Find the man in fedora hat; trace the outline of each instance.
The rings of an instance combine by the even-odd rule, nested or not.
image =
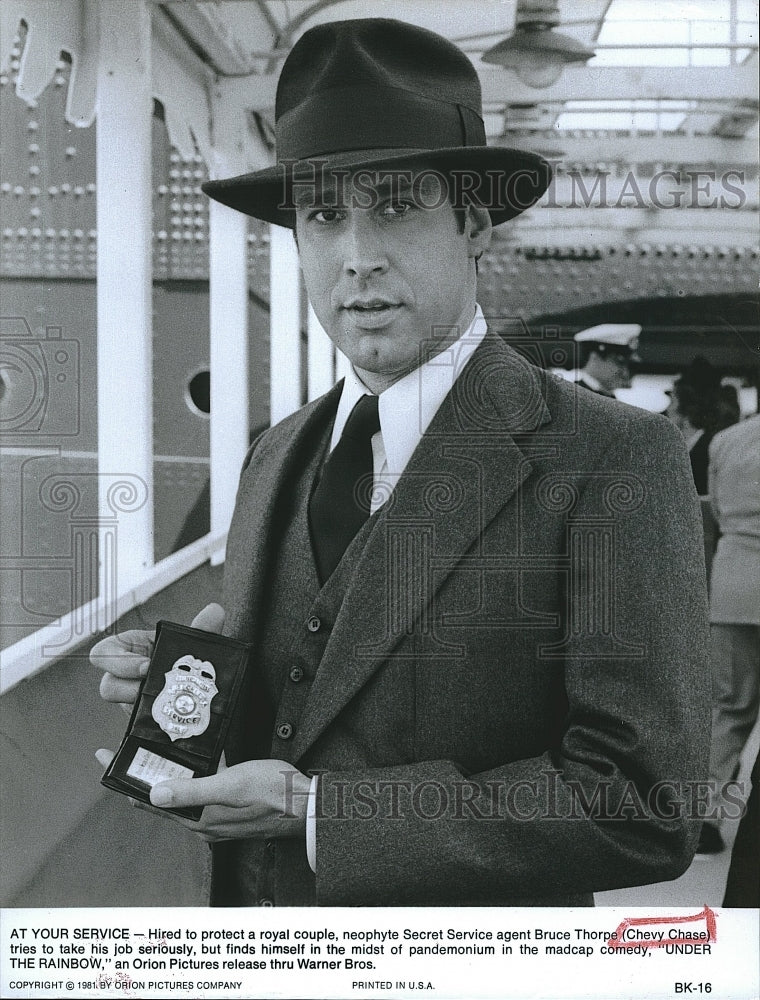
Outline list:
[[[353,366],[344,382],[258,437],[246,458],[228,542],[223,605],[225,634],[251,642],[255,651],[217,776],[154,785],[153,807],[205,806],[200,822],[176,819],[214,842],[213,902],[228,905],[589,904],[594,890],[676,877],[690,862],[698,833],[685,796],[704,770],[709,727],[704,642],[706,613],[698,515],[681,438],[668,421],[589,395],[527,363],[488,328],[476,301],[476,268],[492,230],[538,200],[550,181],[549,167],[538,155],[486,146],[477,73],[460,50],[436,34],[398,21],[369,19],[325,23],[304,33],[283,65],[276,103],[277,166],[205,186],[206,193],[234,209],[294,229],[309,297],[320,322]],[[148,632],[105,640],[93,652],[106,700],[133,701],[152,645]],[[211,605],[196,624],[221,629],[222,609]]]

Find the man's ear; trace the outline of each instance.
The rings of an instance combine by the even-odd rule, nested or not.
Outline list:
[[[477,260],[490,245],[492,233],[492,225],[490,215],[487,209],[470,203],[466,208],[465,227],[464,231],[468,241],[468,255]]]

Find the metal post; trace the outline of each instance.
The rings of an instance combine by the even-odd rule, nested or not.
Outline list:
[[[151,30],[148,4],[141,0],[126,5],[103,0],[98,4],[99,52],[97,83],[96,200],[98,237],[97,270],[98,415],[99,512],[102,535],[112,535],[114,478],[124,473],[143,481],[148,499],[141,507],[119,516],[115,577],[119,594],[140,583],[154,563],[152,389],[151,127],[152,123]],[[114,567],[107,565],[106,537],[101,538],[100,558],[101,595],[105,593],[105,581],[114,578]]]
[[[273,425],[299,408],[302,402],[301,397],[300,271],[297,249],[291,231],[273,224],[270,228],[270,368],[271,390],[270,420]]]
[[[335,383],[334,366],[334,349],[332,343],[320,323],[310,304],[308,308],[307,331],[308,340],[307,363],[308,397],[309,401],[317,398],[330,390]]]
[[[248,335],[248,295],[246,250],[247,220],[245,216],[211,200],[209,221],[210,229],[210,386],[211,408],[210,431],[210,488],[211,506],[210,525],[212,536],[226,532],[230,524],[242,461],[248,446],[249,422]],[[223,553],[221,549],[212,559],[212,563],[222,562]]]
[[[248,224],[246,216],[212,200],[209,205],[210,353],[210,498],[211,502],[210,525],[212,538],[226,534],[233,511],[241,465],[249,444],[249,355],[247,246]],[[228,81],[218,81],[211,91],[211,124],[214,152],[212,160],[212,177],[227,177],[242,173],[250,167],[245,140],[245,106],[229,92]],[[224,549],[216,549],[211,558],[212,565],[223,561]]]

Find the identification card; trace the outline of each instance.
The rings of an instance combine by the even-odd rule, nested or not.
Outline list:
[[[194,777],[194,773],[191,769],[153,753],[140,746],[126,771],[127,775],[151,787],[159,783],[169,780]]]

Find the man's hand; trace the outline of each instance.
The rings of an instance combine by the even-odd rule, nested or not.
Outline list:
[[[305,837],[307,803],[311,780],[285,761],[267,759],[247,761],[228,768],[222,759],[217,774],[207,777],[166,781],[154,786],[150,795],[153,808],[134,804],[179,823],[208,841],[255,838]],[[161,810],[180,807],[204,806],[201,821],[193,822]],[[98,750],[97,759],[106,767],[114,755],[109,750]]]
[[[103,639],[92,648],[89,661],[104,673],[100,685],[100,695],[105,701],[121,703],[129,713],[138,693],[141,682],[147,672],[156,632],[144,630],[133,629]],[[220,634],[224,623],[224,612],[220,605],[212,603],[206,606],[192,621],[192,627]]]

